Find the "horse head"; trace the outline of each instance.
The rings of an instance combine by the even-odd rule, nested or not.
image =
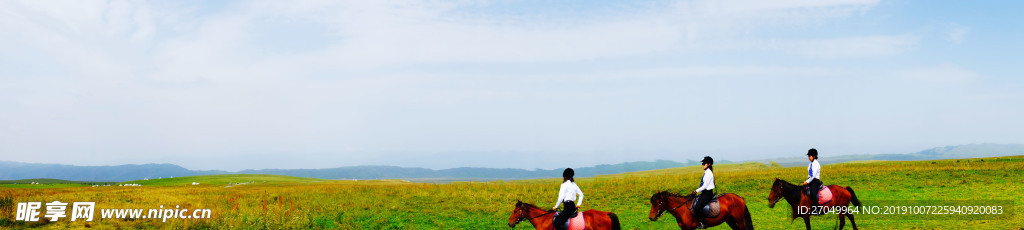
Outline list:
[[[664,212],[669,211],[673,211],[683,206],[687,203],[696,198],[696,194],[690,194],[686,196],[682,196],[665,191],[661,191],[653,195],[650,200],[652,207],[648,218],[652,221],[656,221]],[[680,198],[684,200],[676,206],[670,208],[670,201],[671,198]]]
[[[517,224],[525,219],[528,212],[528,210],[526,210],[525,203],[522,202],[517,200],[517,202],[508,222],[509,227],[513,227],[514,228]]]
[[[649,218],[652,221],[656,221],[662,214],[667,208],[668,199],[666,190],[655,194],[650,198],[651,208]]]
[[[782,198],[784,197],[784,195],[782,185],[783,181],[777,178],[775,178],[768,197],[769,207],[769,208],[773,208],[778,201]]]

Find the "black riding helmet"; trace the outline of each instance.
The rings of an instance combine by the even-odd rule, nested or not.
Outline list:
[[[574,170],[571,168],[566,168],[563,172],[562,176],[564,177],[562,178],[568,179],[571,181],[575,181],[573,180],[574,174]]]
[[[713,165],[713,158],[710,157],[710,156],[706,156],[699,162],[703,163],[707,163],[708,164]]]
[[[809,149],[806,155],[809,156],[813,156],[816,160],[818,157],[818,153],[816,149],[812,148],[810,149]]]

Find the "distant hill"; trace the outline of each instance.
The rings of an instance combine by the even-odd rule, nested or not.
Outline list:
[[[235,174],[267,174],[320,179],[399,179],[440,182],[449,181],[480,181],[547,178],[560,177],[562,169],[537,169],[531,170],[464,167],[438,170],[414,167],[380,166],[357,166],[321,169],[273,169],[245,170],[237,172],[217,171],[201,171],[189,170],[173,164],[155,164],[104,166],[80,166],[53,164],[40,164],[0,161],[0,180],[15,180],[31,178],[49,178],[74,181],[123,181],[206,175]],[[1002,156],[1024,155],[1024,144],[971,144],[967,145],[939,147],[908,154],[890,154],[823,156],[822,164],[831,164],[854,161],[885,160],[889,161],[896,160],[902,161],[991,157]],[[699,165],[696,161],[679,162],[663,160],[655,161],[619,163],[576,168],[577,177],[592,177],[598,175],[623,173]],[[746,162],[761,162],[775,167],[807,165],[807,158],[798,157],[767,159]],[[715,163],[732,163],[725,159]]]
[[[116,183],[114,182],[103,182],[81,181],[73,181],[56,179],[40,178],[32,179],[8,180],[0,180],[0,184],[29,184],[33,183],[42,184],[74,184],[93,185],[97,185]]]
[[[29,178],[50,178],[77,181],[123,181],[191,176],[229,174],[267,174],[324,179],[444,179],[435,181],[475,180],[482,181],[508,179],[552,178],[561,175],[562,169],[542,170],[478,168],[467,167],[437,170],[422,168],[387,166],[357,166],[322,169],[277,169],[245,170],[238,172],[214,171],[195,171],[171,164],[120,165],[116,166],[80,166],[53,164],[37,164],[0,161],[0,180],[15,180]],[[577,177],[590,177],[600,174],[611,174],[695,165],[699,162],[691,161],[684,163],[662,160],[649,162],[633,162],[580,168],[576,168]]]
[[[144,180],[139,180],[120,182],[126,184],[140,184],[146,186],[163,186],[190,185],[194,182],[200,185],[211,185],[224,186],[229,184],[247,184],[251,183],[258,184],[302,183],[310,183],[327,181],[322,179],[293,177],[292,176],[272,175],[248,174],[220,174],[218,175],[188,176],[180,177]]]
[[[413,168],[390,166],[354,166],[324,169],[277,169],[245,170],[238,172],[245,174],[269,174],[328,179],[430,179],[463,180],[478,180],[482,181],[493,180],[518,179],[553,178],[560,176],[563,169],[553,169],[549,170],[537,169],[533,170],[517,169],[504,169],[467,167],[437,170],[422,168]],[[614,174],[628,172],[679,167],[700,164],[695,161],[689,161],[685,163],[663,160],[648,162],[630,162],[610,165],[606,164],[590,167],[574,168],[577,177],[590,177],[602,174]]]
[[[222,174],[229,173],[224,171],[195,171],[186,169],[177,165],[169,164],[144,164],[140,165],[134,164],[111,166],[79,166],[55,164],[44,164],[24,163],[5,161],[0,161],[0,180],[14,180],[32,178],[47,178],[78,181],[121,181],[178,176],[188,176]]]
[[[821,156],[821,163],[826,164],[831,164],[855,161],[869,161],[873,160],[894,161],[907,161],[926,160],[949,159],[978,158],[1021,155],[1024,155],[1024,144],[995,144],[987,143],[985,144],[973,144],[953,146],[938,147],[914,153],[900,154],[874,154],[852,155],[826,156]],[[748,162],[776,163],[786,167],[802,165],[807,165],[808,161],[806,157],[790,157],[786,158],[779,158],[750,161]]]

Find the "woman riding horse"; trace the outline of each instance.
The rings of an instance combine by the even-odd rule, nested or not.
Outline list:
[[[690,208],[697,196],[693,194],[685,196],[678,195],[665,191],[654,194],[650,199],[651,207],[649,219],[656,222],[663,213],[668,213],[675,218],[678,226],[683,230],[696,229],[699,225],[692,215]],[[705,220],[708,227],[715,226],[725,223],[735,230],[749,230],[753,229],[752,218],[743,198],[735,194],[730,193],[726,193],[718,197],[718,216],[708,217]]]
[[[724,194],[718,198],[718,204],[708,208],[711,213],[703,212],[704,207],[710,203],[715,196],[715,182],[713,170],[713,158],[706,156],[701,161],[704,172],[700,186],[694,192],[687,196],[682,196],[665,191],[654,194],[651,198],[651,209],[649,217],[650,221],[656,221],[661,214],[667,212],[676,218],[677,224],[681,229],[701,229],[726,223],[733,229],[753,229],[752,219],[743,198],[735,194],[729,193]],[[709,213],[714,216],[708,217]]]
[[[517,201],[508,222],[508,226],[514,228],[519,223],[523,221],[529,221],[537,230],[549,230],[553,228],[552,219],[552,215],[556,212],[540,208],[534,205]],[[606,212],[593,209],[582,211],[578,215],[583,215],[586,225],[584,229],[589,230],[620,230],[621,228],[617,215],[611,212]]]
[[[821,175],[821,167],[818,161],[818,153],[816,149],[812,148],[808,150],[807,155],[810,162],[808,169],[808,179],[801,184],[803,185],[808,186],[807,193],[810,199],[809,199],[811,203],[810,210],[813,214],[824,212],[819,205],[819,192],[822,186]]]
[[[578,186],[574,182],[574,170],[571,168],[566,168],[563,172],[563,182],[560,186],[558,199],[555,204],[555,206],[550,210],[556,210],[559,206],[564,204],[563,210],[556,215],[554,222],[554,226],[556,230],[565,230],[565,225],[563,224],[576,214],[578,207],[581,206],[584,195]],[[577,194],[580,195],[578,199],[576,198]]]
[[[803,219],[807,230],[811,229],[810,221],[811,213],[805,211],[807,208],[812,206],[811,201],[805,192],[803,186],[792,184],[780,179],[776,178],[773,183],[769,192],[768,203],[769,208],[773,208],[778,201],[783,199],[787,202],[791,209],[790,219],[794,219],[799,217]],[[828,208],[837,207],[860,206],[862,205],[852,188],[848,186],[844,187],[837,185],[826,186],[832,194],[832,200],[820,205]],[[849,212],[835,212],[839,217],[839,229],[843,228],[845,224],[845,219],[849,219],[854,229],[857,229],[853,214]]]
[[[709,205],[715,194],[713,190],[715,187],[713,169],[713,160],[710,156],[706,156],[701,160],[704,173],[700,185],[700,187],[695,190],[694,194],[699,194],[694,203],[693,213],[699,224],[698,229],[707,228],[704,220],[707,213],[702,212],[704,206]]]

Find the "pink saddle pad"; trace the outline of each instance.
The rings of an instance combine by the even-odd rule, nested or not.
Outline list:
[[[828,186],[822,186],[821,190],[819,192],[819,205],[822,205],[831,201],[832,199],[832,193]]]
[[[583,212],[579,212],[577,216],[573,218],[570,219],[569,228],[567,229],[574,230],[584,230],[586,225]]]

